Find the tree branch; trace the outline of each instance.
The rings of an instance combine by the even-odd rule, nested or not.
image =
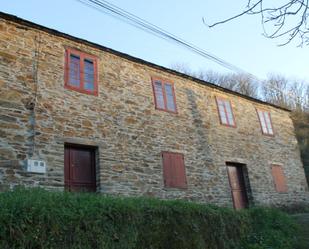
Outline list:
[[[210,25],[206,24],[205,20],[206,19],[202,18],[204,24],[208,26],[210,28],[214,27],[220,24],[223,24],[230,21],[234,19],[236,19],[246,14],[252,10],[264,0],[259,0],[258,2],[251,7],[244,11],[243,12],[231,17],[221,21],[215,23]],[[250,0],[249,0],[249,4],[250,2]]]
[[[270,6],[263,4],[267,1],[262,0],[256,1],[248,0],[247,5],[245,10],[236,15],[218,22],[214,23],[210,25],[206,24],[204,17],[202,22],[210,28],[229,22],[233,20],[241,17],[245,15],[260,15],[261,19],[261,23],[263,30],[263,35],[268,38],[275,39],[283,37],[287,37],[285,42],[278,45],[281,46],[285,45],[289,43],[297,37],[299,37],[301,41],[301,45],[305,42],[309,45],[309,28],[307,20],[308,16],[308,0],[286,0],[288,1],[276,7]],[[266,26],[267,25],[268,29],[271,25],[273,27],[271,32],[267,31]],[[298,19],[297,23],[296,25],[294,19]]]

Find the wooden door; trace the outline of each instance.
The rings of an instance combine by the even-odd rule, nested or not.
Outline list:
[[[248,201],[245,183],[243,171],[243,169],[241,165],[236,165],[228,164],[227,167],[232,196],[234,207],[235,209],[239,209],[248,207]]]
[[[67,145],[65,148],[65,187],[70,191],[83,191],[92,192],[96,191],[96,185],[95,162],[95,152],[94,148],[78,146],[71,145]]]

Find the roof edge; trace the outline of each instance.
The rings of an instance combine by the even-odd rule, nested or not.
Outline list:
[[[191,76],[156,64],[130,55],[104,46],[90,41],[67,34],[51,28],[49,28],[21,18],[17,16],[0,11],[0,18],[14,22],[23,25],[36,29],[58,36],[77,42],[99,49],[103,51],[108,52],[126,59],[137,63],[146,65],[156,69],[158,69],[195,82],[204,85],[226,92],[249,100],[262,104],[270,106],[286,111],[291,112],[291,110],[283,107],[260,100],[240,93],[217,85]]]

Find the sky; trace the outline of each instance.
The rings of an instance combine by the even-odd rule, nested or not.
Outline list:
[[[111,3],[161,28],[242,69],[253,74],[262,79],[273,73],[309,81],[309,72],[308,47],[298,47],[299,40],[282,47],[278,46],[282,41],[268,39],[262,36],[262,29],[259,17],[251,16],[245,16],[222,25],[210,29],[202,21],[203,17],[207,23],[213,23],[224,19],[238,13],[246,6],[247,0],[220,0],[216,1],[195,0],[191,1],[183,0],[107,0]],[[88,7],[76,0],[0,0],[0,10],[44,26],[81,38],[91,41],[165,67],[170,67],[175,64],[182,64],[194,71],[205,70],[211,70],[224,73],[232,72],[213,62],[191,52],[176,44],[151,35],[107,14]]]

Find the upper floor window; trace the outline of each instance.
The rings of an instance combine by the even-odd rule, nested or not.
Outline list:
[[[257,109],[257,112],[261,127],[262,131],[262,133],[268,135],[272,135],[274,134],[272,125],[270,113],[267,111]]]
[[[221,124],[233,127],[236,127],[235,121],[232,109],[231,102],[228,100],[218,97],[216,97],[217,104],[220,120]]]
[[[179,153],[169,152],[162,152],[163,164],[163,171],[164,183],[165,187],[180,188],[186,188],[187,186],[186,175],[184,161],[184,155]]]
[[[83,52],[71,49],[66,49],[65,72],[65,87],[80,92],[88,94],[96,95],[98,94],[97,73],[97,58],[94,56],[83,53]]]
[[[154,91],[155,105],[156,109],[162,110],[170,112],[177,113],[176,101],[174,87],[173,83],[161,79],[153,78],[152,77],[153,93]]]

